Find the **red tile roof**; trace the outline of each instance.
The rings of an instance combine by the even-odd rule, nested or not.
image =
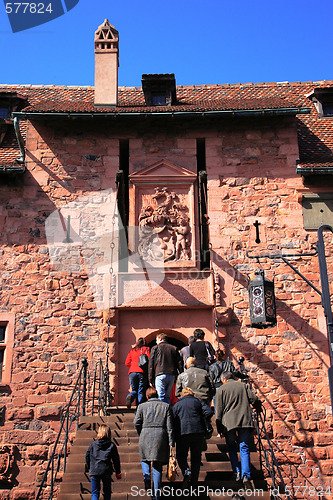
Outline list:
[[[308,96],[314,89],[322,87],[333,87],[333,81],[322,81],[318,82],[293,82],[222,85],[177,86],[177,104],[169,107],[146,107],[142,87],[120,87],[117,107],[103,108],[94,106],[94,87],[7,85],[0,86],[0,92],[16,92],[28,100],[28,104],[24,109],[24,113],[107,113],[119,115],[161,113],[221,112],[246,111],[301,109],[308,108],[312,109],[310,115],[299,114],[297,120],[300,154],[300,161],[306,163],[319,163],[326,164],[333,161],[333,118],[319,118],[315,108]],[[3,147],[0,147],[0,165],[2,161]]]
[[[20,155],[20,151],[18,143],[16,137],[13,124],[12,123],[0,130],[5,130],[5,134],[2,141],[0,145],[0,171],[9,169],[13,167],[19,167],[20,165],[16,160]],[[20,122],[20,128],[23,139],[25,140],[27,123],[25,122]]]

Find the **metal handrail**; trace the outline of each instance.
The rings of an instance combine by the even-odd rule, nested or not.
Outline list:
[[[252,416],[256,431],[258,442],[258,450],[260,458],[260,468],[263,469],[263,461],[266,468],[267,472],[271,479],[272,483],[272,488],[270,492],[270,495],[273,500],[281,500],[284,498],[291,500],[291,498],[283,478],[265,425],[265,410],[263,409],[260,411],[253,411]],[[247,375],[247,371],[244,365],[244,357],[240,357],[238,360],[239,367],[242,374]],[[242,381],[251,387],[251,383],[250,379],[242,380]],[[264,440],[266,441],[267,447],[264,446]],[[277,481],[277,476],[279,479],[279,484]]]
[[[110,412],[110,408],[113,400],[113,396],[110,390],[109,379],[109,372],[108,367],[104,368],[101,358],[95,363],[95,368],[93,381],[92,404],[91,414],[93,415],[97,405],[97,413],[99,414],[108,415]]]
[[[50,489],[46,494],[45,499],[52,500],[54,492],[54,488],[58,473],[61,467],[61,462],[63,459],[63,473],[66,469],[67,451],[68,447],[69,435],[73,422],[76,421],[78,429],[79,417],[86,414],[87,379],[87,371],[88,363],[86,359],[83,359],[81,368],[69,401],[62,410],[60,419],[61,423],[59,431],[41,483],[37,493],[36,500],[39,500],[43,498],[44,488],[46,488],[49,472],[50,474]],[[64,438],[60,448],[61,449],[57,451],[63,432],[64,434]]]
[[[265,425],[265,419],[264,417],[265,413],[256,411],[257,412],[253,412],[253,420],[255,425],[258,441],[261,469],[263,468],[263,463],[262,456],[264,459],[265,466],[272,482],[272,488],[270,494],[274,500],[282,500],[282,494],[289,500],[291,500],[291,498],[284,481],[269,437]],[[264,445],[263,441],[265,438],[268,448],[268,451]],[[279,479],[279,484],[277,481],[277,475]]]

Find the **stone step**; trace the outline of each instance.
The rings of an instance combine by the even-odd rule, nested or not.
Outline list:
[[[219,492],[222,491],[229,492],[229,499],[232,491],[236,492],[243,489],[243,484],[230,480],[226,481],[205,479],[204,481],[200,480],[199,483],[200,488],[204,493],[208,488]],[[138,492],[144,489],[142,477],[137,481],[128,481],[120,480],[112,483],[112,490],[114,494],[119,493],[126,493],[129,495],[134,492]],[[91,493],[91,487],[90,482],[83,482],[79,483],[79,492],[77,483],[72,482],[70,483],[62,483],[61,494],[72,494],[76,493],[78,499],[80,494],[87,494]],[[253,493],[259,490],[260,494],[259,498],[263,498],[263,493],[268,492],[267,486],[264,480],[255,479],[252,483],[252,498],[254,497]],[[166,492],[170,492],[172,487],[174,492],[181,489],[181,481],[177,481],[172,483],[164,481],[162,483],[161,489],[165,488]],[[139,499],[141,497],[137,495]]]
[[[227,471],[231,473],[230,464],[229,460],[217,462],[207,462],[203,459],[202,463],[201,470],[208,472],[209,471]],[[125,462],[123,458],[121,460],[122,471],[133,470],[139,470],[141,473],[141,467],[139,454],[135,455],[129,454],[125,454],[124,456],[129,459]],[[84,472],[85,466],[83,461],[73,462],[68,459],[66,466],[66,473],[80,473]],[[259,470],[260,466],[258,458],[255,457],[252,461],[252,465],[255,470]]]
[[[211,462],[215,462],[228,461],[229,457],[227,451],[226,446],[219,445],[219,447],[215,446],[208,446],[206,451],[203,452],[202,455],[206,461]],[[84,462],[85,456],[88,446],[77,446],[74,444],[71,449],[70,454],[67,460],[68,463],[75,463]],[[128,461],[127,454],[133,454],[139,456],[139,447],[138,443],[132,443],[134,442],[126,443],[122,443],[118,450],[120,457],[121,461]],[[251,461],[259,460],[257,451],[251,451],[250,454]],[[117,444],[117,440],[113,441]]]
[[[223,486],[230,488],[234,488],[240,485],[234,481],[232,473],[230,470],[220,471],[207,471],[200,469],[199,480],[204,484],[215,485],[215,488]],[[61,492],[68,492],[77,491],[77,485],[80,484],[81,490],[88,489],[90,488],[90,481],[89,474],[84,472],[67,472],[64,474]],[[122,480],[118,481],[115,478],[113,484],[115,491],[126,489],[130,485],[139,484],[143,481],[142,476],[142,471],[138,469],[134,471],[127,471],[122,470]],[[252,469],[253,474],[253,479],[258,486],[258,487],[263,488],[266,486],[266,482],[264,481],[260,472]],[[177,478],[181,481],[182,475],[179,470]],[[166,471],[166,466],[163,470],[163,478],[165,477]]]
[[[151,496],[146,494],[146,493],[143,489],[133,490],[133,494],[126,492],[116,492],[112,493],[112,500],[147,500],[151,500]],[[56,500],[91,500],[91,494],[89,493],[82,494],[72,493],[67,493],[65,494],[59,493]],[[269,492],[252,491],[254,492],[244,492],[243,496],[245,500],[261,499],[262,500],[272,500]],[[170,498],[176,498],[180,500],[187,500],[190,498],[188,494],[183,496],[177,493],[179,489],[173,489],[174,493],[172,496],[172,485],[168,491],[167,489],[167,495],[162,496],[161,500],[166,500]],[[226,490],[217,491],[216,498],[231,499],[231,492],[225,489]],[[214,497],[203,494],[198,497],[194,497],[203,500],[208,500]],[[236,492],[239,490],[233,490]]]
[[[117,425],[111,429],[111,437],[123,437],[127,436],[134,437],[139,437],[137,432],[135,428],[131,428],[126,422],[120,423],[122,424]],[[97,430],[88,430],[81,427],[77,430],[75,438],[77,439],[82,438],[87,439],[91,441],[96,438],[97,434]]]
[[[79,426],[67,462],[67,467],[57,500],[91,500],[91,489],[89,475],[84,472],[85,453],[96,435],[99,424],[104,423],[110,426],[113,440],[117,444],[122,466],[123,479],[119,481],[114,479],[112,500],[128,500],[134,498],[150,498],[144,492],[142,472],[139,455],[139,438],[133,425],[134,415],[134,409],[129,410],[123,407],[112,409],[110,416],[106,417],[87,416],[81,417]],[[201,498],[208,498],[204,487],[218,491],[219,498],[231,498],[231,491],[238,491],[243,485],[234,481],[227,451],[225,440],[218,437],[215,428],[213,437],[207,441],[207,449],[202,455],[202,465],[199,478],[203,494]],[[259,458],[254,446],[251,452],[252,469],[254,481],[254,487],[262,491],[258,494],[244,495],[245,499],[260,498],[264,500],[268,500],[267,485],[260,470]],[[180,495],[180,489],[182,476],[180,469],[177,482],[171,483],[165,481],[166,468],[164,466],[162,487],[168,488],[165,493],[164,498],[189,498],[189,495]]]

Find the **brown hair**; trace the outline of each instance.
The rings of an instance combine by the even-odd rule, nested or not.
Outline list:
[[[146,397],[148,401],[149,399],[154,397],[158,397],[158,394],[155,388],[151,387],[149,387],[146,391]]]
[[[194,394],[193,390],[189,387],[185,387],[182,391],[181,393],[181,397],[183,397],[189,395],[193,396]]]
[[[137,350],[146,345],[146,342],[144,338],[143,337],[139,337],[137,341],[135,345],[134,344],[134,349]]]
[[[224,353],[225,354],[223,350],[219,349],[217,349],[215,353],[215,358],[216,356],[217,361],[222,361],[224,357]]]
[[[203,330],[201,329],[195,329],[193,333],[194,339],[197,340],[203,340],[205,336],[205,334]]]
[[[110,427],[104,424],[101,424],[99,427],[96,440],[97,439],[106,439],[111,440],[111,432]]]
[[[162,332],[163,333],[159,333],[156,337],[156,339],[159,339],[161,341],[165,341],[167,339],[167,335],[166,334]]]

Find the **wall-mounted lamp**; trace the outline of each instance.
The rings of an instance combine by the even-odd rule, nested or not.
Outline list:
[[[250,281],[248,289],[249,293],[251,327],[260,328],[267,328],[275,326],[276,322],[276,310],[274,288],[274,282],[265,278],[263,270],[258,270],[254,279]]]

